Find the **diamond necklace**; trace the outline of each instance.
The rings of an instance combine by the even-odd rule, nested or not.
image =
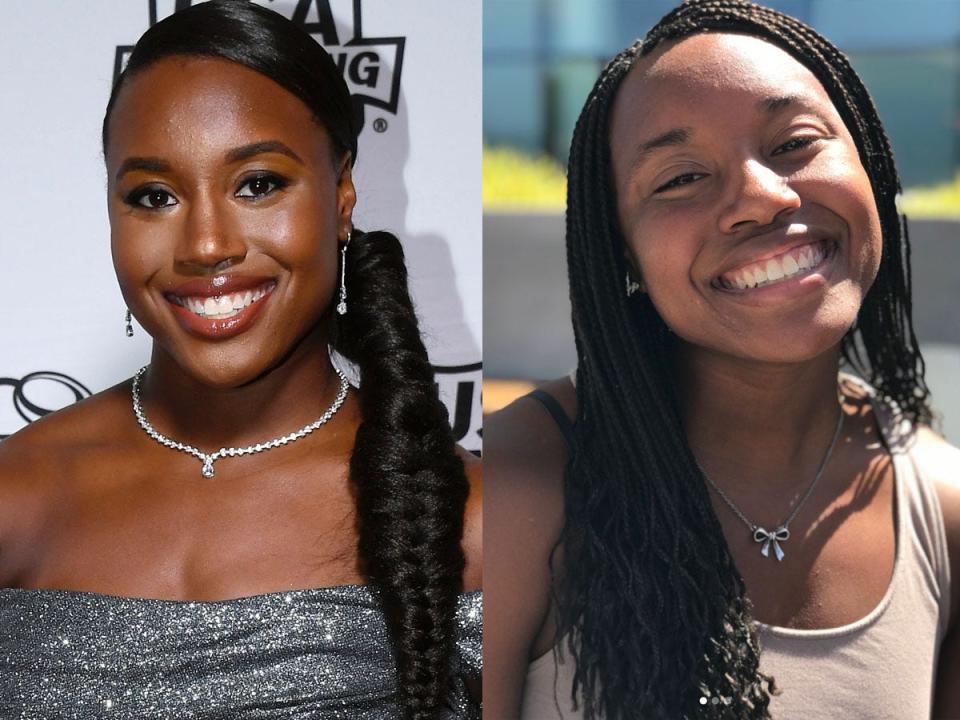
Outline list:
[[[809,497],[821,476],[833,451],[841,432],[844,414],[841,406],[837,424],[832,440],[818,468],[813,480],[803,496],[796,504],[789,516],[772,531],[766,529],[750,521],[725,493],[713,481],[695,458],[695,462],[709,484],[726,503],[739,519],[743,521],[751,531],[754,541],[761,544],[761,554],[767,558],[772,543],[776,559],[781,562],[785,554],[779,543],[785,542],[790,538],[789,525],[805,502]]]
[[[340,380],[340,386],[337,396],[331,405],[318,419],[296,431],[263,443],[242,447],[224,447],[213,453],[204,453],[195,447],[175,441],[158,432],[145,417],[140,401],[140,381],[149,366],[144,366],[135,375],[132,385],[132,398],[133,410],[139,425],[152,439],[165,446],[194,456],[203,462],[202,471],[203,477],[210,478],[214,476],[214,461],[226,456],[233,457],[257,453],[296,441],[311,433],[330,420],[343,404],[348,392],[349,384],[346,377],[339,368],[333,367]]]

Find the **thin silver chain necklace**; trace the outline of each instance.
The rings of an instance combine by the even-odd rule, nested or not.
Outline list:
[[[145,417],[141,404],[140,391],[141,380],[149,366],[144,366],[135,375],[132,385],[132,398],[133,410],[139,425],[152,439],[165,446],[197,457],[203,464],[201,472],[204,478],[212,478],[215,473],[213,463],[220,458],[241,456],[261,452],[294,442],[313,432],[332,418],[342,405],[348,393],[349,385],[348,380],[339,368],[333,367],[340,380],[339,392],[332,404],[318,419],[296,431],[263,443],[242,447],[221,448],[213,453],[205,453],[195,447],[171,439],[158,432]]]
[[[818,468],[813,480],[803,496],[795,505],[787,518],[772,531],[766,529],[750,521],[727,495],[727,494],[716,485],[697,460],[697,465],[709,484],[725,502],[735,514],[751,531],[754,541],[762,545],[760,551],[764,557],[769,557],[769,551],[772,544],[777,561],[782,561],[785,555],[780,543],[786,542],[790,537],[789,525],[809,497],[820,478],[831,456],[840,434],[843,422],[844,412],[840,406],[837,425],[829,446]]]

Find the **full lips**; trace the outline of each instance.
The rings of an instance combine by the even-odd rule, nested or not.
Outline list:
[[[833,257],[837,248],[835,242],[830,240],[816,240],[796,246],[770,257],[744,264],[733,270],[725,272],[714,280],[713,284],[719,289],[735,292],[749,292],[796,279],[799,280],[812,273]]]
[[[174,316],[182,327],[193,335],[208,339],[221,340],[231,338],[244,332],[249,329],[271,297],[276,283],[270,283],[265,289],[263,296],[247,305],[235,315],[225,318],[217,318],[203,317],[182,306],[168,297],[167,299],[172,309]]]

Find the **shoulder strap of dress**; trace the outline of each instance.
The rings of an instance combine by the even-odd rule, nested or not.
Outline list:
[[[568,447],[572,447],[573,441],[574,423],[569,418],[557,400],[550,394],[540,389],[535,389],[526,396],[538,401],[546,410],[550,414],[567,443]]]

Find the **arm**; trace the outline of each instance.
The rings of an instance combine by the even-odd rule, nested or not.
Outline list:
[[[931,473],[943,515],[951,580],[949,622],[946,635],[941,645],[936,677],[933,718],[950,719],[960,717],[960,584],[960,491],[960,452],[928,429],[922,428],[919,432],[919,441],[925,445],[923,457],[930,460]]]
[[[552,420],[538,403],[529,399],[522,399],[487,419],[485,442],[485,463],[487,467],[486,534],[484,561],[487,584],[485,592],[484,677],[484,716],[506,720],[519,717],[525,677],[531,658],[549,649],[554,641],[552,623],[545,621],[550,611],[550,555],[563,527],[563,475],[568,452],[564,440]],[[573,395],[567,381],[568,394]]]
[[[465,471],[470,488],[465,510],[462,546],[466,562],[463,577],[463,588],[465,593],[482,588],[483,528],[483,474],[481,461],[469,452],[458,447],[458,453],[463,460]]]
[[[18,586],[25,575],[30,573],[37,550],[37,539],[41,536],[51,499],[54,495],[56,478],[62,480],[70,469],[59,461],[61,453],[55,416],[48,417],[24,428],[0,443],[0,587]]]

